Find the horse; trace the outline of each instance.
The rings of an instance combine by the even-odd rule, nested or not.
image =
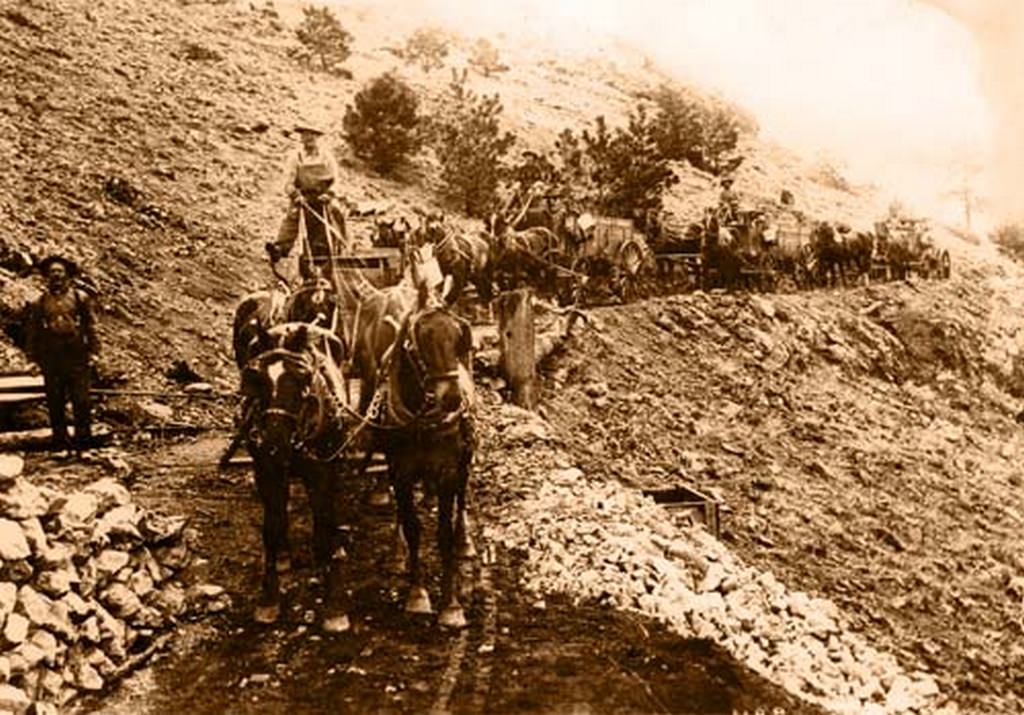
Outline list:
[[[841,243],[837,241],[835,229],[826,221],[819,221],[812,231],[811,243],[815,257],[817,280],[822,287],[841,286],[846,285],[846,276],[845,265],[846,259],[845,252]]]
[[[459,299],[468,284],[473,284],[481,301],[488,303],[493,299],[495,258],[490,236],[485,230],[463,231],[447,224],[443,214],[433,213],[424,216],[421,226],[413,235],[415,247],[421,247],[427,243],[434,243],[436,256],[442,273],[452,276],[452,284],[447,296],[448,302],[453,304]]]
[[[345,351],[332,332],[301,323],[285,323],[269,330],[262,340],[272,346],[249,359],[241,373],[241,393],[254,407],[244,440],[253,462],[255,480],[263,510],[262,536],[264,555],[261,590],[254,618],[259,624],[275,623],[280,615],[279,571],[289,570],[287,508],[290,478],[298,474],[303,480],[313,512],[313,560],[324,587],[324,631],[335,633],[347,631],[350,626],[333,561],[336,534],[335,489],[338,456],[346,444],[347,424],[339,406],[341,374],[336,364]]]
[[[250,359],[267,347],[263,342],[266,333],[271,327],[284,319],[289,292],[279,288],[254,291],[243,297],[236,308],[233,320],[232,335],[233,354],[238,368],[242,369]]]
[[[513,228],[513,224],[500,214],[493,214],[490,219],[490,233],[493,238],[494,270],[499,282],[506,289],[519,287],[525,281],[537,288],[547,287],[552,288],[556,287],[560,267],[567,268],[572,259],[563,241],[550,229],[540,226],[518,230]]]
[[[409,588],[404,611],[423,614],[433,612],[418,554],[421,526],[414,501],[414,486],[421,481],[437,497],[438,543],[442,566],[439,625],[451,628],[465,628],[466,619],[458,597],[458,559],[472,555],[472,545],[467,531],[466,495],[474,446],[473,428],[470,413],[474,399],[471,366],[472,339],[469,324],[444,305],[426,302],[421,288],[417,310],[404,320],[388,359],[386,375],[382,384],[382,424],[380,428],[392,490],[397,504],[400,532],[408,549],[406,562]]]
[[[388,220],[378,219],[375,223],[374,245],[378,247],[397,248],[403,248],[409,236],[412,232],[412,226],[404,216]]]

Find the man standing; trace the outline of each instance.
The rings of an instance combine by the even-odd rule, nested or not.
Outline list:
[[[336,253],[347,241],[344,217],[333,191],[338,179],[338,168],[333,155],[318,144],[323,132],[315,127],[301,125],[294,128],[301,140],[301,147],[288,158],[283,189],[290,202],[289,209],[280,227],[276,241],[267,244],[266,248],[273,263],[290,253],[300,234],[300,214],[304,222],[307,244],[303,246],[300,267],[304,278],[313,277],[313,267],[322,269],[329,261],[332,247]]]
[[[40,262],[39,267],[46,279],[46,289],[39,299],[27,307],[26,346],[29,357],[38,364],[43,374],[47,404],[53,435],[53,449],[58,450],[74,450],[79,453],[88,448],[91,438],[90,367],[99,350],[90,298],[87,294],[71,285],[77,270],[76,263],[64,257],[53,255]],[[74,443],[69,439],[65,409],[68,399],[72,404],[75,428]]]

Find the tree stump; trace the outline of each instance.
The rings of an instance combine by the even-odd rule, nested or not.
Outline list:
[[[534,409],[537,403],[536,372],[534,349],[535,334],[532,295],[530,289],[521,289],[500,294],[497,301],[499,349],[501,370],[511,389],[513,403],[527,409]]]

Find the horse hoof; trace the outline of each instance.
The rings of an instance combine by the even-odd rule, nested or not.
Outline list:
[[[278,619],[280,612],[280,606],[276,604],[271,605],[263,605],[257,606],[254,612],[254,619],[257,623],[266,625],[275,623]]]
[[[369,505],[375,507],[384,507],[390,505],[391,499],[389,492],[385,490],[381,490],[372,492],[369,497]]]
[[[290,556],[286,555],[277,556],[275,563],[276,572],[280,574],[288,572],[291,570],[291,563]]]
[[[462,608],[458,606],[451,606],[443,610],[439,617],[438,621],[439,625],[445,628],[460,629],[467,627],[467,622]]]
[[[416,614],[428,614],[432,613],[432,609],[428,593],[424,587],[415,587],[410,590],[405,607],[405,612]]]
[[[325,618],[322,625],[323,630],[328,633],[334,634],[338,634],[346,632],[352,628],[347,614],[341,614],[341,615]]]

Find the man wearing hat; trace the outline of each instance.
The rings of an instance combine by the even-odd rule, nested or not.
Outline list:
[[[734,181],[731,177],[726,177],[721,180],[722,191],[719,196],[719,207],[723,210],[726,222],[735,222],[738,218],[740,205],[739,202],[739,196],[732,188]]]
[[[38,364],[43,374],[47,404],[53,436],[53,448],[59,450],[75,449],[79,453],[88,448],[91,438],[90,364],[99,352],[90,296],[72,285],[77,269],[76,263],[62,256],[52,255],[40,262],[38,267],[46,280],[46,288],[41,297],[27,307],[26,350],[30,358]],[[69,439],[65,409],[68,400],[72,403],[75,428],[74,443]]]
[[[335,253],[347,243],[344,217],[333,192],[338,176],[338,167],[330,151],[321,147],[319,141],[323,133],[319,128],[306,124],[294,127],[301,141],[301,146],[289,156],[285,174],[284,192],[290,202],[288,211],[280,227],[276,241],[267,244],[266,247],[272,263],[289,254],[300,234],[300,210],[304,221],[307,243],[303,245],[300,267],[305,278],[312,277],[314,267],[323,267],[328,261],[333,249]]]

